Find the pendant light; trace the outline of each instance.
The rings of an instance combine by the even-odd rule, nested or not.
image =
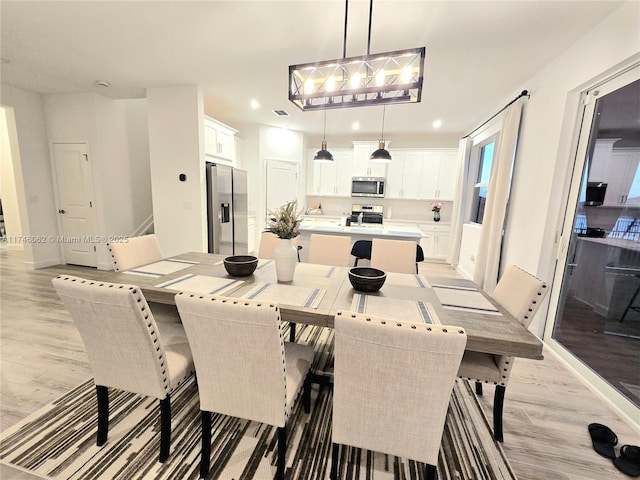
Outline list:
[[[324,163],[329,163],[334,161],[333,155],[327,150],[326,133],[326,109],[324,112],[323,140],[321,145],[321,149],[315,154],[314,159],[315,162]]]
[[[381,138],[379,142],[379,148],[371,154],[370,159],[371,162],[380,162],[378,163],[391,162],[392,158],[388,150],[385,149],[384,132],[384,122],[385,112],[386,106],[383,106],[383,114],[382,131]]]

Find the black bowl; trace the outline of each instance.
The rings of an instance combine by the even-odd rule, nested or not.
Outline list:
[[[242,255],[238,255],[236,256],[231,256],[224,259],[224,266],[229,275],[237,277],[251,276],[256,269],[258,262],[258,258],[254,256]]]
[[[355,290],[366,293],[376,292],[384,285],[386,278],[386,273],[383,271],[378,269],[367,267],[355,267],[350,269],[348,274],[350,282]]]

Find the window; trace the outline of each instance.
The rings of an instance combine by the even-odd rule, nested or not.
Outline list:
[[[492,139],[490,142],[479,147],[479,153],[477,177],[474,186],[474,190],[471,215],[470,221],[480,224],[483,224],[484,211],[487,199],[488,189],[493,157],[495,143]]]

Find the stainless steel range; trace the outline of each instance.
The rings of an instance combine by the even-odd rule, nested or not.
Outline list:
[[[351,225],[357,225],[360,217],[362,214],[362,224],[377,224],[381,225],[383,222],[383,206],[377,205],[364,205],[352,204]]]

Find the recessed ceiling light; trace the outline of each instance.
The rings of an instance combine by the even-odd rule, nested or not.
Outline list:
[[[110,82],[106,81],[98,80],[100,81],[96,81],[96,85],[102,87],[106,88],[111,86]]]
[[[440,128],[442,125],[442,120],[438,120],[440,119],[436,120],[432,123],[433,128]]]
[[[357,121],[352,124],[352,129],[354,130],[358,130],[360,129],[360,125]]]
[[[260,104],[257,100],[253,99],[251,101],[251,108],[255,110],[259,108],[260,108]]]

